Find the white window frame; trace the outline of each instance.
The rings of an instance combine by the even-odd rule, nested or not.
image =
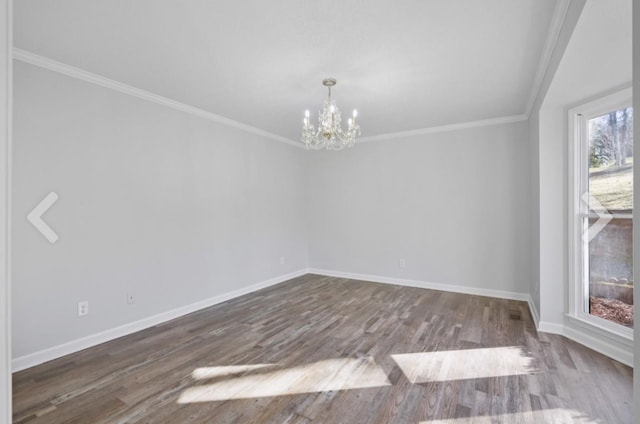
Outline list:
[[[568,158],[569,162],[568,177],[569,186],[568,191],[569,267],[569,300],[568,317],[595,330],[602,330],[633,341],[633,329],[590,314],[588,310],[588,263],[585,256],[588,255],[588,245],[585,250],[582,234],[585,229],[583,219],[590,211],[581,198],[588,188],[588,161],[589,153],[588,144],[585,139],[588,135],[588,123],[590,119],[627,107],[632,107],[632,89],[628,88],[583,104],[569,110],[568,115]],[[614,217],[630,217],[627,215],[613,214]]]

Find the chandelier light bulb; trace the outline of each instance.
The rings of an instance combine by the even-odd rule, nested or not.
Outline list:
[[[303,122],[302,137],[302,141],[308,148],[315,149],[340,150],[346,147],[350,147],[354,145],[356,136],[359,136],[361,132],[359,126],[356,122],[357,110],[353,109],[353,118],[348,119],[346,129],[342,129],[341,112],[334,101],[331,96],[331,88],[336,85],[337,81],[332,78],[323,79],[323,85],[328,88],[328,96],[323,103],[323,105],[318,117],[318,123],[317,127],[311,124],[309,110],[305,110],[305,117]]]

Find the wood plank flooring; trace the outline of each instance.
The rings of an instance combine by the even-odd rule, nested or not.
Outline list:
[[[527,305],[521,302],[311,275],[306,275],[110,342],[14,374],[14,423],[407,423],[606,423],[632,423],[632,369],[560,336],[536,333]]]

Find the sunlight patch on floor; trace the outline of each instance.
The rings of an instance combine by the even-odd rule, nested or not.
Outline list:
[[[467,379],[508,376],[513,375],[530,374],[536,371],[532,365],[533,360],[525,354],[521,347],[498,347],[490,348],[401,354],[391,355],[410,382],[414,383],[421,383]]]
[[[559,408],[551,409],[486,416],[477,416],[465,418],[455,418],[440,420],[435,420],[423,421],[418,424],[491,424],[495,423],[512,424],[539,424],[543,423],[564,424],[573,424],[577,423],[586,424],[604,424],[603,421],[592,419],[576,411]]]
[[[219,401],[289,395],[296,394],[379,387],[391,385],[385,373],[370,356],[362,358],[343,358],[329,359],[285,369],[234,377],[213,383],[189,388],[182,393],[178,401],[182,404],[189,403]]]
[[[203,367],[195,369],[192,373],[192,378],[196,380],[202,380],[241,374],[251,371],[276,366],[273,364],[255,364],[253,365],[237,365],[225,366]]]

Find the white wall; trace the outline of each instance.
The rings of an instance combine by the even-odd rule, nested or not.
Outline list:
[[[530,246],[529,266],[531,271],[529,283],[529,293],[534,311],[533,311],[536,328],[540,319],[540,206],[540,169],[538,165],[540,162],[540,150],[538,141],[540,137],[539,128],[540,130],[538,110],[535,110],[529,118],[529,175],[531,187],[530,191],[531,197],[530,221],[531,223],[529,228]]]
[[[539,142],[539,115],[536,109],[529,118],[528,122],[529,126],[529,142],[530,186],[531,203],[530,218],[530,279],[529,292],[535,313],[534,319],[539,321],[540,301],[540,211],[539,207],[540,199],[540,185],[539,180],[540,176],[539,165],[540,159]],[[536,327],[538,323],[536,320]]]
[[[554,47],[547,63],[546,69],[532,105],[529,118],[529,129],[531,184],[531,269],[530,294],[535,313],[539,314],[541,309],[541,257],[543,253],[541,249],[541,209],[540,205],[541,193],[541,187],[540,183],[541,173],[546,172],[540,168],[540,108],[554,79],[555,73],[561,61],[586,1],[582,0],[570,0],[566,5],[562,24],[556,36]],[[539,316],[533,318],[539,320]]]
[[[309,170],[308,206],[310,263],[313,268],[363,274],[518,293],[529,293],[529,230],[530,190],[528,148],[528,126],[526,121],[399,139],[358,144],[355,148],[338,152],[317,152]],[[406,268],[399,268],[400,258],[406,259]]]
[[[10,167],[11,121],[11,54],[12,36],[11,12],[12,0],[0,0],[0,160],[0,222],[0,423],[8,423],[12,422],[11,383],[11,365],[10,338],[11,332],[10,309],[10,282],[8,269],[10,262],[9,248],[10,248],[8,223],[10,199],[10,188],[9,171]]]
[[[541,303],[539,312],[541,321],[546,323],[561,324],[567,311],[566,307],[568,246],[567,241],[567,175],[566,118],[562,108],[542,109],[539,114],[539,159],[540,163],[539,172],[539,180],[540,192],[539,196],[540,266],[540,293]]]
[[[13,354],[16,358],[162,312],[235,290],[307,267],[306,223],[303,208],[305,151],[18,61],[15,65],[13,212]],[[50,244],[24,217],[51,190],[60,196],[44,218],[61,237],[55,245]],[[77,316],[77,301],[89,300],[91,313],[82,319]],[[135,294],[135,305],[126,304],[126,293]]]
[[[609,93],[631,83],[631,0],[615,2],[587,2],[580,16],[539,111],[539,140],[533,140],[539,147],[540,221],[540,266],[541,320],[547,324],[547,328],[564,325],[564,314],[568,312],[567,299],[568,284],[567,203],[568,171],[567,148],[568,144],[567,123],[568,110],[577,104],[598,96]]]
[[[623,337],[618,337],[568,318],[568,251],[567,204],[568,188],[568,110],[576,105],[618,90],[631,84],[631,0],[622,0],[618,2],[589,2],[573,0],[569,7],[552,62],[547,70],[547,89],[541,90],[531,115],[530,128],[532,150],[538,152],[538,157],[533,157],[533,177],[538,179],[538,204],[534,204],[533,217],[539,221],[538,253],[534,253],[532,264],[539,257],[539,270],[533,271],[532,290],[536,287],[535,277],[539,275],[540,315],[540,330],[562,334],[626,363],[632,363],[632,343]],[[534,235],[533,246],[538,241]]]

